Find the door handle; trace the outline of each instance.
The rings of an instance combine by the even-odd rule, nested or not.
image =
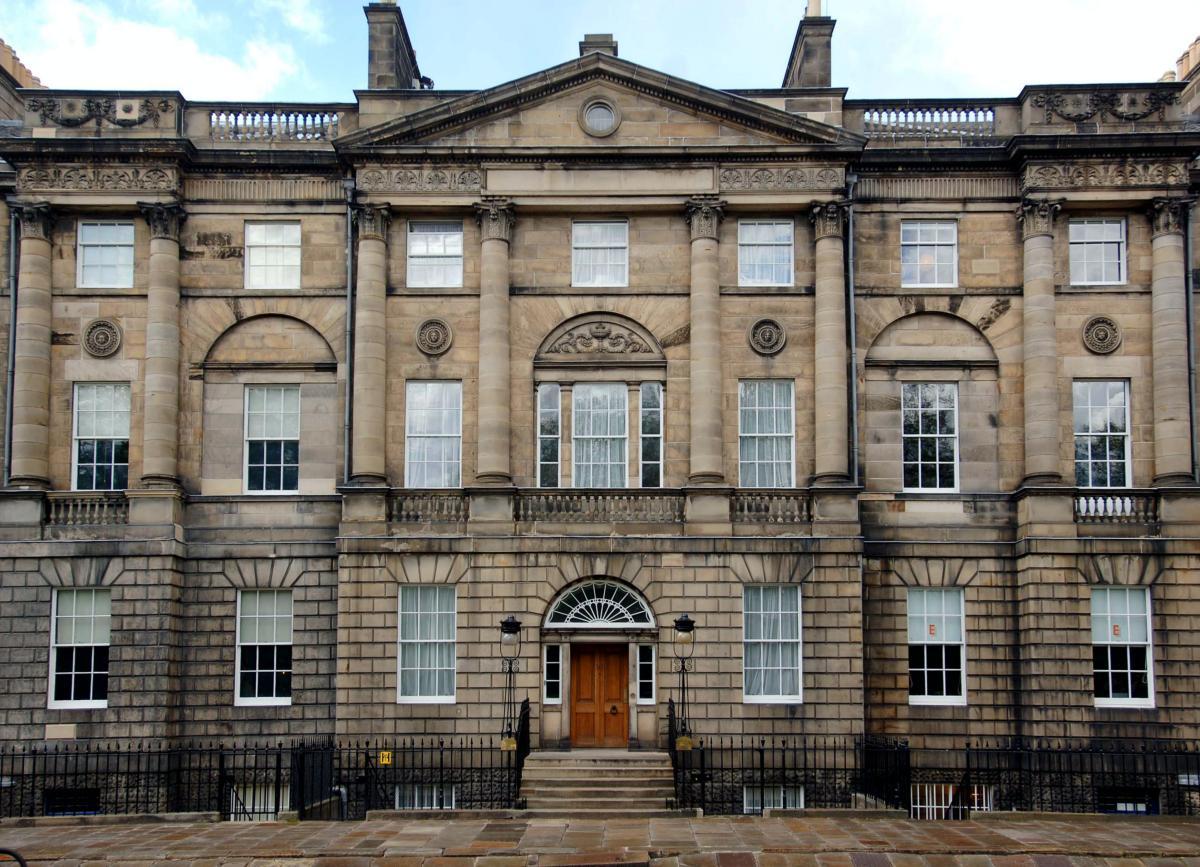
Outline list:
[[[618,708],[615,704],[610,707],[609,713],[612,715],[618,715]]]

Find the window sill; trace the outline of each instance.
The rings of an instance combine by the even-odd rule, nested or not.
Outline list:
[[[397,705],[452,705],[456,704],[456,697],[399,697],[395,700]]]
[[[93,701],[60,701],[50,700],[47,706],[49,710],[90,710],[107,709],[108,705],[107,700]]]
[[[235,696],[234,703],[235,707],[290,707],[292,703],[291,699],[245,698]]]
[[[944,284],[901,283],[900,289],[943,289],[956,290],[961,287],[956,283]]]
[[[802,705],[803,701],[802,696],[743,696],[743,704],[780,705],[780,706],[795,705]]]
[[[961,492],[957,486],[953,488],[903,488],[900,493],[907,494],[941,495],[952,496],[958,496]]]
[[[910,706],[917,707],[966,707],[968,703],[965,696],[909,696],[908,702]]]
[[[300,493],[298,488],[293,490],[263,491],[256,491],[244,490],[242,493],[243,496],[254,497],[297,497]]]
[[[1094,701],[1096,710],[1155,710],[1156,706],[1153,699],[1108,699],[1096,698]]]

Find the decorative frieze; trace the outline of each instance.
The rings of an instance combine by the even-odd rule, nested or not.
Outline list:
[[[691,240],[706,239],[716,239],[718,227],[723,218],[726,202],[715,197],[701,196],[688,199],[685,205],[685,218],[691,230]]]
[[[1019,196],[1018,178],[1009,174],[986,174],[979,175],[929,176],[925,177],[899,176],[861,176],[856,189],[856,200],[921,200],[932,199],[956,201],[966,199],[1012,199]]]
[[[66,128],[77,128],[94,121],[97,128],[102,128],[105,122],[116,128],[133,128],[147,124],[156,128],[160,126],[164,115],[175,115],[177,110],[176,100],[164,97],[146,98],[100,98],[70,96],[66,97],[37,97],[26,100],[26,112],[37,115],[41,125],[46,126],[51,124]]]
[[[773,167],[722,168],[719,173],[719,188],[721,192],[786,192],[839,189],[845,186],[844,167],[823,166],[807,168]]]
[[[1025,199],[1017,208],[1017,219],[1021,223],[1024,239],[1040,235],[1052,235],[1054,219],[1061,210],[1062,204],[1061,200],[1039,200]]]
[[[1138,160],[1124,160],[1100,163],[1078,162],[1052,163],[1030,163],[1024,169],[1021,185],[1023,189],[1072,189],[1186,186],[1189,182],[1189,170],[1185,161]]]
[[[186,177],[183,182],[185,197],[189,201],[204,200],[259,202],[268,201],[343,201],[345,196],[341,180],[316,177],[274,178],[267,177],[253,178]]]
[[[628,354],[655,353],[653,349],[635,332],[619,324],[605,321],[595,321],[567,331],[546,351],[550,354]]]
[[[1082,337],[1085,347],[1094,354],[1111,354],[1120,346],[1122,339],[1121,331],[1116,321],[1109,317],[1101,315],[1089,317],[1082,328]]]
[[[442,355],[451,347],[453,339],[453,332],[451,326],[444,320],[440,318],[430,318],[421,322],[416,331],[415,340],[416,346],[423,354],[434,357]]]
[[[21,227],[21,238],[26,239],[42,240],[49,242],[51,230],[53,225],[53,213],[47,203],[34,203],[32,204],[18,204],[13,207],[18,216]]]
[[[61,191],[113,192],[173,192],[179,188],[178,172],[173,168],[162,166],[150,166],[136,167],[124,166],[68,164],[51,167],[30,167],[21,169],[18,175],[17,188],[19,192]]]
[[[1166,108],[1179,102],[1178,92],[1157,90],[1124,92],[1108,90],[1090,91],[1049,91],[1035,93],[1032,98],[1033,105],[1044,110],[1044,123],[1053,123],[1056,118],[1064,122],[1077,123],[1089,121],[1133,122],[1142,121],[1156,114],[1158,122],[1166,122]]]
[[[152,239],[165,239],[178,242],[180,228],[186,218],[186,213],[181,205],[173,204],[141,203],[140,208],[150,227]]]
[[[391,218],[390,209],[386,206],[361,206],[354,212],[360,239],[371,238],[386,241]]]
[[[839,237],[843,234],[845,209],[845,203],[838,201],[815,203],[811,206],[809,217],[814,226],[814,238],[818,240],[824,237],[835,236]]]
[[[1155,198],[1152,203],[1149,213],[1152,225],[1152,237],[1167,234],[1181,234],[1183,230],[1183,221],[1190,204],[1190,200],[1179,198]]]
[[[480,227],[482,241],[495,240],[510,242],[512,230],[516,220],[515,209],[510,199],[502,197],[484,197],[482,201],[475,204],[476,220]]]
[[[91,321],[84,330],[82,344],[88,354],[97,358],[106,358],[112,356],[119,350],[122,340],[121,330],[117,323],[110,319],[102,318]]]
[[[364,192],[447,193],[478,193],[482,187],[482,173],[478,168],[464,167],[444,167],[413,169],[409,168],[391,169],[379,167],[369,167],[358,170],[357,187]]]

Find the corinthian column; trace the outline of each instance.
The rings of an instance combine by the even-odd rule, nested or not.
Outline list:
[[[712,197],[697,197],[687,201],[684,214],[691,230],[690,291],[690,459],[689,483],[695,485],[711,485],[724,483],[722,444],[723,434],[721,414],[721,361],[717,230],[723,216],[724,202]]]
[[[1188,204],[1180,200],[1156,199],[1151,210],[1152,228],[1152,357],[1155,464],[1154,485],[1188,484],[1192,482],[1192,464],[1188,384],[1184,239],[1182,232],[1182,219]]]
[[[150,242],[143,428],[143,471],[141,482],[143,487],[173,487],[177,485],[180,337],[179,318],[180,282],[179,232],[186,215],[178,204],[142,204],[141,209],[150,227]]]
[[[481,264],[479,346],[479,394],[477,480],[481,484],[504,485],[511,483],[511,404],[509,274],[509,251],[516,210],[508,199],[487,196],[475,209],[481,233]]]
[[[1023,292],[1023,332],[1025,485],[1058,484],[1063,480],[1061,474],[1055,292],[1054,283],[1053,224],[1062,204],[1056,201],[1025,200],[1018,209],[1018,219],[1022,222],[1024,279]]]
[[[354,360],[352,463],[352,481],[361,484],[386,484],[385,442],[386,370],[386,276],[387,234],[391,214],[387,207],[365,206],[357,211],[358,240],[357,245],[358,271],[356,288]]]
[[[846,298],[844,264],[844,206],[838,202],[815,203],[809,213],[814,226],[815,254],[814,327],[815,339],[814,380],[815,484],[835,484],[849,480]]]
[[[18,275],[12,431],[11,485],[46,489],[49,483],[48,456],[48,430],[50,387],[51,322],[50,235],[53,219],[48,204],[15,205],[21,224],[20,269]]]

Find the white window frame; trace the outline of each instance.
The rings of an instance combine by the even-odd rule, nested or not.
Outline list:
[[[1132,487],[1131,432],[1132,413],[1130,384],[1128,379],[1095,379],[1080,378],[1072,380],[1072,463],[1073,479],[1077,488],[1081,490],[1122,490]],[[1118,384],[1123,386],[1124,392],[1125,434],[1115,434],[1104,432],[1079,432],[1075,419],[1077,408],[1074,395],[1076,385],[1090,385],[1103,383],[1107,386]],[[1079,462],[1075,456],[1076,443],[1080,437],[1101,436],[1110,440],[1118,438],[1123,442],[1124,449],[1125,485],[1078,485],[1077,465]],[[1096,408],[1089,401],[1088,408]],[[1117,463],[1115,460],[1106,463]]]
[[[300,470],[302,466],[301,454],[302,440],[300,435],[303,418],[302,387],[297,384],[279,383],[248,383],[244,386],[243,393],[242,486],[244,494],[251,496],[294,496],[300,492],[301,484]],[[265,442],[277,441],[282,442],[291,438],[282,436],[278,438],[257,437],[251,438],[249,434],[250,396],[255,389],[288,391],[293,389],[297,395],[297,464],[296,488],[272,490],[251,490],[249,486],[250,453],[250,440]]]
[[[596,288],[614,288],[627,287],[629,283],[629,219],[608,219],[606,220],[580,220],[572,221],[572,237],[571,241],[572,257],[572,268],[571,283],[572,287]],[[578,278],[578,270],[579,265],[577,251],[581,249],[623,249],[625,253],[622,276],[618,282],[601,282],[589,283],[581,282]],[[578,226],[600,224],[620,225],[624,227],[624,245],[618,246],[580,245],[576,239],[576,230]]]
[[[908,493],[934,493],[951,494],[960,492],[961,482],[960,449],[959,391],[957,382],[902,382],[901,387],[901,451],[900,458],[902,491]],[[944,438],[952,438],[954,447],[953,465],[955,485],[946,487],[928,487],[920,486],[910,487],[904,484],[905,466],[911,462],[904,460],[904,443],[908,440],[917,440],[919,453],[921,439],[933,437],[936,442]],[[903,414],[908,405],[905,400],[905,394],[911,388],[919,389],[926,385],[938,387],[947,386],[951,388],[954,402],[953,409],[954,433],[950,434],[940,433],[940,418],[937,431],[930,433],[907,434],[904,430]],[[923,411],[920,406],[918,396],[918,405],[911,408],[918,412],[918,426],[920,422],[919,413]],[[917,458],[918,476],[920,478],[920,467],[927,463]],[[939,396],[939,407],[934,412],[941,412]],[[935,461],[935,466],[945,462]]]
[[[552,642],[543,645],[542,662],[543,666],[542,673],[542,704],[547,705],[563,705],[563,680],[562,676],[564,656],[563,650],[564,644]],[[548,695],[547,685],[552,682],[558,684],[558,697],[553,698]],[[552,680],[549,676],[549,667],[552,663],[558,666],[558,676]],[[558,659],[553,663],[548,659],[552,648],[558,653]]]
[[[407,220],[406,245],[406,286],[410,288],[459,288],[463,287],[464,261],[464,233],[462,221],[427,219]],[[414,236],[422,234],[435,235],[444,237],[457,234],[459,243],[459,251],[458,255],[443,253],[428,253],[415,256],[412,250]],[[457,280],[443,283],[431,282],[418,282],[414,277],[413,264],[414,258],[426,260],[431,264],[458,265]],[[449,230],[423,233],[414,231],[416,226],[457,226],[457,232]]]
[[[235,662],[233,692],[235,706],[290,706],[295,692],[295,635],[294,590],[287,588],[246,588],[237,590],[235,618]],[[264,592],[287,592],[289,603],[289,618],[291,639],[287,644],[292,650],[291,685],[291,695],[284,697],[242,697],[240,691],[242,648],[243,643],[241,634],[243,597],[245,593],[262,593]],[[253,645],[271,644],[283,647],[283,642],[269,642],[255,641]]]
[[[454,810],[457,802],[457,784],[451,783],[395,783],[394,790],[394,810],[406,812]],[[402,806],[401,792],[405,790],[411,790],[413,797],[411,806]],[[432,797],[431,806],[424,806],[418,803],[426,793]],[[444,799],[448,790],[449,796],[449,804]],[[439,807],[436,802],[439,798],[443,801]]]
[[[745,584],[743,588],[742,623],[742,686],[743,704],[803,704],[804,649],[803,595],[801,586],[794,584]],[[757,643],[772,644],[795,643],[797,650],[796,678],[797,692],[793,695],[786,694],[768,695],[750,695],[747,690],[747,682],[746,649],[751,640],[746,637],[747,608],[746,603],[746,591],[750,589],[762,589],[767,587],[786,588],[796,588],[796,601],[797,637],[793,639],[751,639]],[[784,614],[781,606],[779,613]]]
[[[628,476],[630,459],[629,392],[627,384],[620,382],[575,383],[572,392],[571,432],[572,442],[572,483],[574,487],[589,490],[616,490],[628,487]],[[607,436],[583,435],[578,434],[581,415],[579,408],[579,396],[592,388],[610,388],[622,395],[623,411],[619,414],[624,434]],[[619,480],[620,484],[611,486],[582,486],[579,481],[581,464],[579,442],[588,440],[602,440],[623,441],[623,458]],[[604,465],[611,468],[614,464]]]
[[[1068,244],[1068,277],[1072,286],[1124,285],[1128,283],[1128,232],[1127,221],[1122,217],[1082,217],[1069,219],[1067,224]],[[1116,243],[1119,253],[1117,263],[1119,272],[1118,279],[1093,281],[1085,280],[1077,282],[1074,278],[1074,259],[1077,251],[1082,254],[1087,248],[1102,247]],[[1071,227],[1075,225],[1116,225],[1120,226],[1120,238],[1116,240],[1072,240],[1071,235]]]
[[[563,486],[563,475],[562,398],[563,390],[560,383],[548,382],[537,384],[534,395],[535,413],[534,450],[534,487],[552,490]],[[543,485],[541,474],[543,464],[550,464],[541,459],[541,448],[543,441],[554,440],[556,447],[555,474],[554,485]],[[543,417],[553,416],[555,431],[553,436],[542,434]],[[554,392],[554,405],[551,410],[542,406],[543,389],[547,393]]]
[[[71,491],[117,492],[129,489],[129,452],[130,432],[132,416],[131,387],[128,382],[107,382],[75,381],[72,387],[72,431],[71,454]],[[80,388],[91,388],[98,386],[110,386],[124,389],[126,396],[126,404],[130,407],[124,411],[126,427],[124,437],[114,436],[95,436],[81,437],[79,433]],[[126,445],[126,485],[122,487],[98,488],[78,488],[78,472],[79,440],[92,440],[109,440],[114,444],[119,441],[124,441]],[[110,466],[118,465],[113,462]],[[107,412],[116,412],[111,409]]]
[[[956,220],[938,219],[922,219],[918,220],[902,220],[900,240],[900,272],[902,288],[956,288],[959,284],[958,224]],[[924,282],[919,279],[920,252],[923,247],[933,248],[936,252],[937,248],[949,247],[952,251],[954,280],[950,282]],[[905,226],[916,228],[919,237],[921,227],[929,226],[940,227],[951,227],[954,235],[953,241],[949,243],[938,241],[927,242],[919,241],[905,242],[903,238]],[[905,282],[903,273],[904,269],[904,248],[915,248],[917,252],[918,280]],[[937,264],[935,261],[935,273]]]
[[[738,258],[738,285],[746,287],[793,287],[795,282],[795,223],[793,219],[739,219],[738,224],[738,238],[737,242]],[[787,252],[788,279],[784,281],[764,281],[744,279],[742,275],[743,252],[746,248],[786,248]],[[787,243],[752,243],[743,241],[743,228],[760,225],[787,226],[789,239]]]
[[[743,784],[743,815],[757,815],[766,810],[805,810],[806,794],[804,785],[772,783],[766,783],[761,786],[750,784]],[[785,791],[791,791],[795,797],[798,792],[798,805],[791,804],[783,806]],[[768,805],[759,804],[756,808],[751,802],[752,795],[759,795],[761,800],[765,801],[770,793],[772,803]],[[775,798],[778,794],[777,807]]]
[[[1125,591],[1126,595],[1133,592],[1139,592],[1145,595],[1145,610],[1146,638],[1144,645],[1146,652],[1147,680],[1147,698],[1103,698],[1095,696],[1093,683],[1093,699],[1096,708],[1154,709],[1156,705],[1156,687],[1154,673],[1155,662],[1152,617],[1152,595],[1148,587],[1121,587],[1105,586],[1090,588],[1088,621],[1091,633],[1091,645],[1093,649],[1098,646],[1110,647],[1116,645],[1129,647],[1142,645],[1142,643],[1125,640],[1114,641],[1110,640],[1097,641],[1095,633],[1095,590],[1111,591],[1116,590]],[[1094,659],[1092,669],[1094,675]]]
[[[78,288],[133,288],[136,266],[136,228],[132,220],[107,220],[79,219],[76,225],[76,284]],[[85,247],[110,247],[129,248],[131,252],[127,279],[112,283],[98,282],[94,283],[84,282],[84,256],[83,251]],[[107,244],[84,242],[84,226],[101,226],[127,226],[133,231],[134,237],[129,244]]]
[[[448,439],[457,441],[458,484],[430,487],[420,485],[420,489],[457,490],[463,488],[463,470],[462,437],[463,415],[463,385],[461,380],[451,379],[419,379],[405,381],[405,438],[404,451],[405,487],[414,488],[412,472],[414,463],[411,459],[409,448],[411,439]],[[456,388],[458,400],[457,408],[457,430],[451,433],[427,434],[416,434],[411,429],[413,420],[411,390],[414,386],[423,385],[436,384],[442,386],[452,386]]]
[[[296,220],[246,220],[243,226],[244,258],[244,285],[245,289],[264,290],[296,290],[301,289],[303,261],[303,234],[301,222]],[[251,276],[254,256],[251,249],[260,250],[278,249],[282,251],[294,249],[297,251],[294,276],[287,274],[288,279],[283,281],[278,285],[261,284],[254,281]],[[269,244],[251,243],[250,236],[251,226],[295,226],[297,233],[296,243]],[[293,266],[286,265],[266,266],[287,269]]]
[[[401,705],[414,704],[457,704],[457,589],[454,585],[431,584],[406,584],[400,586],[397,595],[396,609],[397,613],[396,670],[396,703]],[[403,686],[402,648],[406,640],[402,633],[403,623],[403,611],[402,606],[403,590],[407,588],[419,590],[424,587],[449,588],[451,592],[452,603],[452,638],[448,641],[452,648],[451,680],[452,690],[451,695],[413,696],[402,695]],[[412,639],[411,643],[419,645],[425,643],[443,644],[447,642],[443,639]]]
[[[109,651],[108,668],[107,676],[110,683],[112,678],[111,605],[113,600],[110,588],[94,587],[62,587],[53,589],[51,599],[49,674],[47,691],[48,709],[103,709],[108,707],[108,699],[68,700],[55,699],[55,688],[57,655],[56,650],[60,647],[107,647]],[[109,600],[109,641],[105,644],[58,644],[58,618],[59,594],[65,592],[77,593],[81,591],[106,594]],[[106,689],[106,697],[112,690]]]
[[[788,412],[791,428],[787,436],[790,440],[791,447],[789,453],[790,466],[789,471],[791,482],[783,488],[792,488],[796,487],[796,412],[795,408],[796,392],[794,379],[780,378],[759,379],[749,378],[738,380],[738,405],[737,409],[738,429],[738,461],[739,487],[769,490],[773,487],[748,485],[743,475],[744,466],[741,457],[741,446],[743,437],[781,437],[785,434],[745,433],[742,427],[742,413],[743,409],[741,388],[744,383],[759,383],[766,382],[789,384],[790,398]]]
[[[659,489],[665,487],[665,389],[662,383],[651,381],[640,383],[638,387],[638,448],[637,483],[639,488],[646,488],[644,476],[645,466],[650,465],[657,466],[659,479],[658,484],[650,487],[650,489]],[[645,408],[644,403],[644,396],[647,388],[658,390],[658,407]],[[658,426],[658,433],[646,434],[645,427],[647,412],[657,416]],[[655,439],[658,443],[658,460],[646,460],[646,443]]]
[[[657,669],[658,657],[656,645],[649,643],[640,643],[635,645],[636,697],[636,704],[646,706],[655,705],[657,700]],[[642,677],[641,667],[643,663],[641,657],[643,649],[648,650],[650,655],[650,676],[648,680]],[[648,699],[641,696],[641,687],[644,682],[649,683],[651,694]]]
[[[908,694],[908,704],[914,706],[967,706],[967,662],[966,603],[964,588],[944,587],[913,587],[906,590],[906,654],[911,646],[918,644],[922,646],[935,645],[959,647],[961,668],[960,694],[936,696]],[[960,599],[959,614],[946,614],[943,605],[943,612],[938,616],[942,618],[957,617],[960,621],[959,627],[960,639],[957,643],[939,640],[914,642],[912,638],[911,626],[912,614],[912,600],[914,592],[925,595],[936,592],[944,596],[949,593],[956,593]],[[928,617],[924,611],[922,617]],[[922,635],[926,640],[930,636]],[[907,669],[911,672],[911,664]]]

